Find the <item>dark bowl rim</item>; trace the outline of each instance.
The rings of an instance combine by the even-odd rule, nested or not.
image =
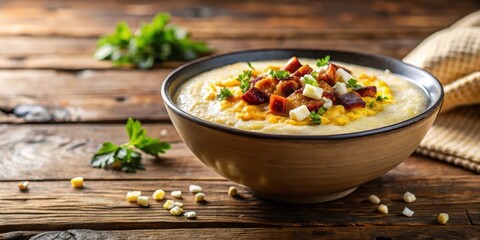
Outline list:
[[[337,140],[355,138],[384,133],[403,128],[420,121],[426,118],[435,112],[437,108],[441,107],[444,97],[444,92],[443,87],[440,81],[428,71],[394,58],[382,55],[362,52],[326,49],[317,48],[313,49],[305,48],[262,48],[260,49],[251,49],[236,51],[208,56],[197,59],[184,64],[172,71],[165,79],[161,88],[161,94],[165,105],[178,115],[186,119],[194,122],[205,127],[246,137],[269,139],[276,140],[276,139],[299,140]],[[394,62],[398,64],[402,64],[423,72],[432,78],[440,87],[440,94],[437,102],[436,102],[420,114],[398,123],[393,124],[378,128],[363,131],[348,133],[324,135],[281,134],[257,132],[246,130],[238,129],[207,121],[192,115],[178,108],[168,93],[168,88],[174,77],[177,73],[200,63],[231,55],[246,53],[261,52],[263,51],[324,51],[360,55],[371,58],[376,58],[386,62]],[[428,95],[429,100],[432,101]]]

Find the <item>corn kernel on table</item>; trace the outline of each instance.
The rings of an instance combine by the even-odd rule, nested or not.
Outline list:
[[[92,56],[99,35],[112,32],[117,21],[125,20],[135,29],[141,22],[150,21],[156,12],[167,11],[172,14],[174,23],[185,27],[193,33],[194,39],[208,42],[219,53],[250,48],[276,47],[330,48],[383,54],[401,59],[423,39],[480,7],[479,1],[411,1],[278,1],[270,3],[263,1],[142,1],[58,1],[48,0],[30,1],[2,0],[0,7],[0,239],[286,239],[304,239],[325,237],[331,239],[480,239],[480,177],[472,172],[414,154],[390,172],[365,184],[345,198],[328,203],[298,206],[271,202],[255,197],[246,189],[219,176],[194,157],[179,137],[169,120],[160,95],[160,87],[166,75],[184,62],[166,62],[146,71],[113,67],[109,62],[98,62]],[[159,160],[143,158],[146,170],[134,174],[91,168],[89,159],[103,141],[127,142],[124,124],[128,117],[135,117],[143,122],[147,132],[172,144],[172,148]],[[184,216],[173,216],[163,208],[163,201],[156,202],[150,197],[157,188],[165,189],[167,197],[174,190],[182,190],[184,209],[196,212],[197,218],[187,220]],[[150,207],[144,208],[126,200],[127,191],[140,191],[150,198]],[[187,188],[192,184],[202,186],[206,202],[198,205]],[[377,206],[366,199],[375,193],[389,209],[389,215],[377,212]],[[70,185],[70,178],[84,177],[84,188],[76,189]],[[437,223],[438,213],[449,213],[449,221],[445,226]],[[413,192],[418,200],[408,204],[403,201],[405,191]],[[227,193],[230,186],[237,186],[239,197],[233,199]],[[20,192],[17,185],[22,181],[29,181],[28,190]],[[405,206],[414,211],[412,218],[401,215]]]

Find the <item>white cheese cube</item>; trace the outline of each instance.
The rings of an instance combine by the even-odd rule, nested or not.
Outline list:
[[[333,103],[331,99],[325,98],[323,96],[321,100],[325,101],[324,102],[323,108],[324,107],[328,109],[332,107],[333,105]]]
[[[204,202],[205,200],[205,194],[203,193],[199,193],[195,194],[195,201],[198,202]]]
[[[322,98],[323,93],[323,89],[318,87],[313,86],[309,84],[306,84],[305,86],[302,94],[307,97],[319,100],[320,99]]]
[[[416,196],[412,193],[408,191],[404,193],[403,198],[406,203],[410,203],[415,201],[416,200]]]
[[[412,217],[414,213],[415,212],[410,209],[406,207],[405,207],[402,213],[404,215],[408,217]]]
[[[172,191],[171,194],[172,197],[177,198],[181,198],[182,196],[182,192],[180,191]]]
[[[348,91],[345,83],[341,82],[337,82],[333,87],[338,94],[340,95],[348,93]]]
[[[327,71],[325,70],[327,70],[329,65],[328,64],[324,66],[318,68],[317,71],[319,75],[325,72]]]
[[[304,105],[301,106],[296,108],[292,110],[290,110],[289,115],[291,118],[297,121],[301,121],[309,117],[310,113],[310,112],[306,106]]]
[[[336,71],[336,76],[337,80],[341,79],[342,80],[345,82],[349,82],[347,81],[353,78],[348,72],[341,68],[338,68]]]
[[[200,186],[196,185],[191,185],[189,186],[189,190],[191,193],[195,193],[202,192],[202,188]]]
[[[196,217],[196,212],[192,211],[184,213],[184,215],[187,219],[191,219]]]

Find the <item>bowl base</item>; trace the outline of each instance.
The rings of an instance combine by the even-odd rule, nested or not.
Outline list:
[[[336,200],[344,197],[348,195],[357,189],[357,187],[356,187],[340,192],[317,195],[307,195],[303,196],[283,194],[279,194],[265,193],[250,189],[251,192],[258,197],[273,201],[286,203],[301,204],[310,204],[326,202]]]

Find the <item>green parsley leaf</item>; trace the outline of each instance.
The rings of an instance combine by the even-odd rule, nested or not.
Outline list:
[[[369,107],[372,108],[373,108],[373,101],[374,103],[373,99],[371,102],[370,100]]]
[[[322,123],[322,121],[320,115],[317,113],[312,111],[311,113],[310,111],[310,118],[313,123],[317,125],[321,125]]]
[[[329,64],[330,58],[330,57],[328,54],[327,56],[323,57],[325,58],[317,59],[316,64],[318,67],[321,67]]]
[[[270,73],[271,77],[279,80],[285,79],[289,77],[290,75],[290,73],[288,71],[284,70],[270,70]]]
[[[98,168],[107,168],[120,169],[126,172],[134,172],[138,169],[145,169],[141,162],[141,153],[135,150],[138,149],[157,158],[159,153],[165,153],[165,151],[171,148],[170,144],[166,142],[162,142],[158,139],[147,137],[145,129],[143,129],[140,122],[131,118],[129,118],[126,125],[126,130],[130,140],[129,142],[119,146],[109,142],[104,142],[98,151],[94,155],[91,160],[91,166]]]
[[[309,75],[304,75],[303,78],[305,82],[305,84],[307,84],[317,87],[319,86],[317,81],[313,76]]]
[[[114,32],[108,35],[102,36],[98,42],[98,47],[93,57],[98,60],[108,60],[112,61],[114,65],[132,65],[144,69],[151,68],[154,64],[170,60],[192,60],[206,54],[211,53],[212,49],[204,42],[195,42],[190,39],[190,34],[182,28],[169,23],[171,18],[168,13],[158,13],[151,22],[143,24],[138,31],[133,32],[125,21],[118,23]]]
[[[250,89],[250,79],[252,75],[252,71],[248,70],[244,70],[237,78],[238,81],[240,81],[240,87],[243,93],[244,93]]]
[[[328,109],[324,107],[320,107],[317,111],[318,114],[320,115],[324,115],[327,110]]]
[[[250,68],[253,70],[254,70],[256,69],[252,66],[251,62],[247,62],[247,64],[249,67]]]
[[[221,100],[225,100],[227,98],[234,95],[232,93],[229,89],[225,87],[220,90],[220,94],[217,95],[217,99]]]
[[[313,70],[310,74],[313,78],[317,79],[318,77],[318,72],[314,71]]]
[[[358,84],[357,85],[357,80],[353,79],[352,77],[351,79],[349,79],[347,84],[345,85],[349,88],[353,88],[351,89],[357,90],[361,88],[362,86]]]
[[[384,96],[377,96],[376,101],[379,101],[388,100],[388,97]]]
[[[317,125],[321,125],[322,123],[321,118],[322,114],[323,116],[327,110],[325,107],[322,107],[318,109],[316,113],[315,111],[310,112],[310,118],[313,123]]]

